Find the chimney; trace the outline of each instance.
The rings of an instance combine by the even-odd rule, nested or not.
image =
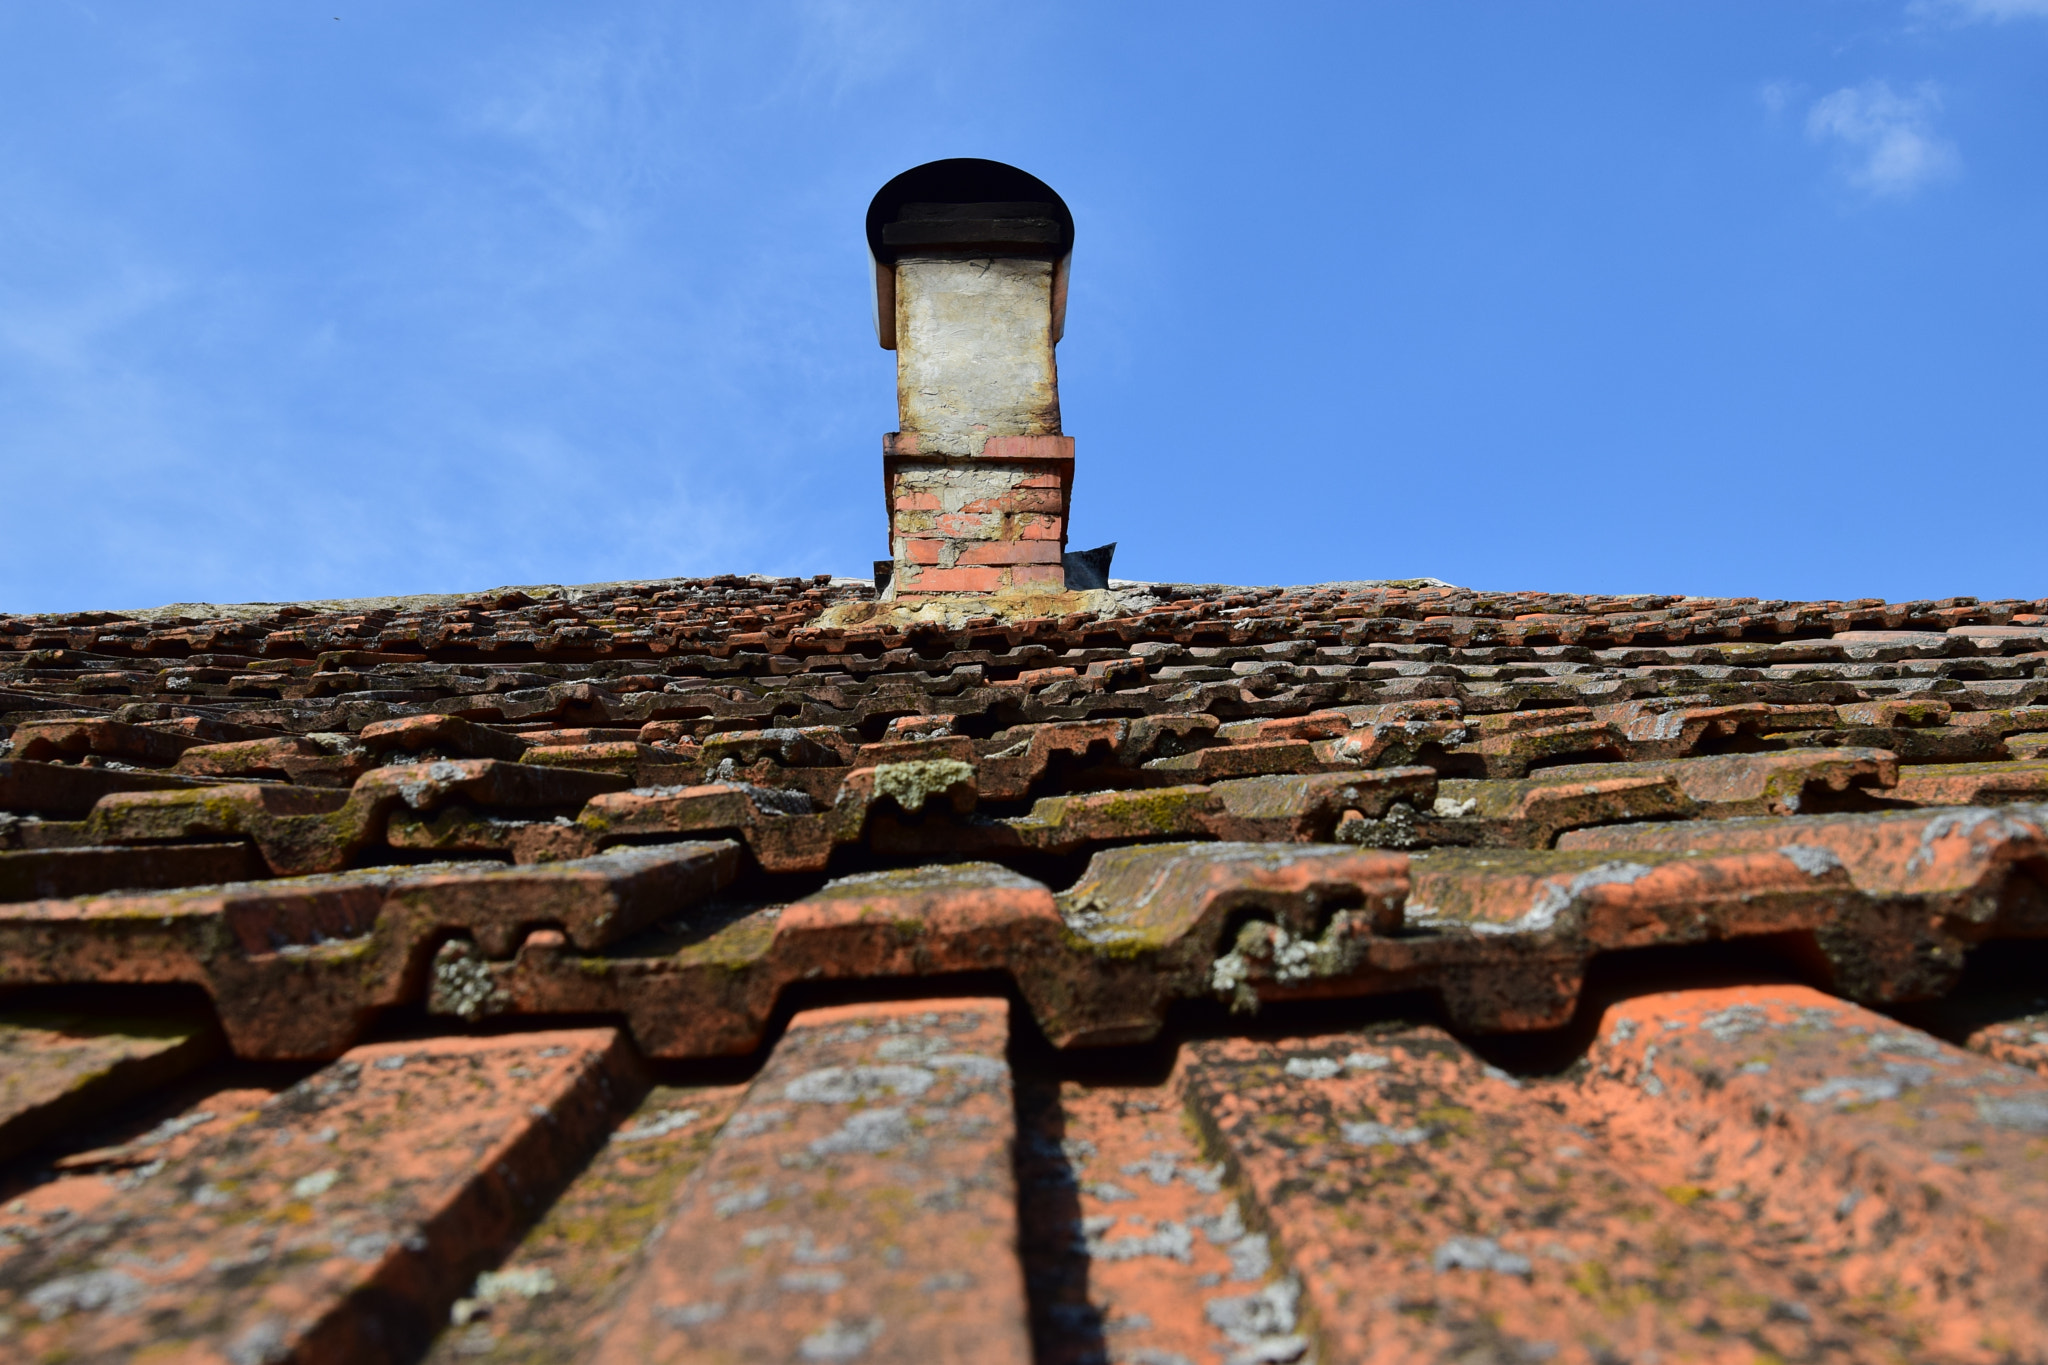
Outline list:
[[[1015,167],[980,159],[952,159],[921,165],[894,178],[874,197],[867,214],[867,236],[874,263],[877,336],[883,348],[896,350],[899,430],[884,437],[884,469],[891,551],[887,594],[897,599],[1024,590],[1059,592],[1067,586],[1062,564],[1073,472],[1073,441],[1061,433],[1054,346],[1062,336],[1073,227],[1071,212],[1051,187]]]

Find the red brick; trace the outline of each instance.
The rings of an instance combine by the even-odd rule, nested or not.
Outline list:
[[[986,441],[980,456],[985,459],[1054,460],[1072,460],[1074,456],[1074,438],[1060,435],[1041,435],[1037,436],[991,436]]]
[[[961,564],[1018,565],[1059,565],[1060,548],[1056,542],[1037,540],[1023,541],[975,541],[960,545],[959,560]]]
[[[1041,513],[1057,518],[1065,512],[1064,500],[1056,484],[1052,487],[1032,487],[1022,484],[1010,492],[994,497],[974,499],[963,504],[961,511],[969,513]]]
[[[905,590],[928,593],[966,593],[995,591],[1002,583],[1001,572],[994,567],[971,565],[947,569],[932,567],[921,568],[896,586],[899,593]]]

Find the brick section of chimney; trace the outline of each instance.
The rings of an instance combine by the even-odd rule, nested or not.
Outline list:
[[[1064,588],[1062,564],[1073,472],[1073,439],[1059,434],[987,437],[978,455],[924,454],[919,432],[904,431],[885,436],[884,468],[897,596],[990,592],[1029,587]]]

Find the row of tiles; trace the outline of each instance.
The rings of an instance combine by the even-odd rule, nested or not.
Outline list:
[[[1411,753],[1433,745],[1452,774],[1509,776],[1569,752],[1609,760],[1824,743],[1893,748],[1907,762],[1984,761],[2019,755],[2048,715],[2048,680],[1901,680],[1891,692],[1877,685],[1630,683],[1626,686],[1552,681],[1467,685],[1429,677],[1375,686],[1361,703],[1355,684],[1221,682],[1106,692],[1100,678],[1062,678],[1031,692],[1009,687],[889,688],[851,698],[828,686],[758,694],[742,688],[615,696],[587,683],[443,703],[346,699],[309,707],[277,702],[262,709],[140,705],[109,714],[59,705],[8,714],[0,757],[114,768],[178,768],[194,776],[265,775],[315,784],[345,785],[366,766],[406,751],[432,750],[435,756],[518,757],[530,748],[601,741],[667,746],[642,758],[670,763],[752,761],[754,754],[712,754],[705,746],[772,743],[780,767],[858,765],[862,745],[911,737],[971,737],[977,759],[1029,741],[1036,725],[1144,721],[1115,741],[1126,767],[1228,742],[1288,738],[1355,742],[1313,757],[1325,763],[1374,766],[1389,734],[1412,736]],[[1370,752],[1354,741],[1380,739]]]
[[[158,983],[204,988],[241,1056],[337,1056],[390,1008],[409,1005],[450,1017],[601,1015],[624,1018],[642,1050],[666,1058],[736,1056],[759,1045],[781,1000],[800,983],[998,974],[1016,985],[1044,1033],[1061,1047],[1151,1038],[1183,1002],[1215,1000],[1250,1013],[1269,1001],[1432,992],[1459,1027],[1480,1032],[1550,1029],[1570,1019],[1593,960],[1624,949],[1757,939],[1796,944],[1838,992],[1865,1001],[1925,1000],[1951,989],[1974,943],[2048,935],[2048,806],[2020,806],[1631,824],[1568,831],[1554,850],[1451,848],[1406,852],[1336,843],[1139,843],[1100,850],[1064,892],[996,863],[953,862],[799,883],[770,898],[736,883],[743,859],[734,840],[668,841],[531,866],[433,863],[187,889],[0,904],[0,984]],[[247,857],[242,844],[67,851],[91,859]]]
[[[1296,640],[1237,646],[1186,646],[1170,641],[1120,639],[1092,646],[1032,640],[1012,646],[1000,639],[980,648],[910,648],[810,656],[793,676],[864,678],[916,673],[937,676],[980,667],[992,678],[1014,679],[1019,671],[1051,667],[1083,668],[1105,659],[1131,657],[1165,678],[1201,678],[1208,669],[1245,674],[1262,665],[1294,665],[1352,677],[1404,676],[1405,668],[1442,669],[1441,676],[1545,676],[1619,669],[1721,665],[1751,670],[1938,661],[1966,664],[2009,658],[2038,662],[2048,635],[2046,626],[1955,627],[1946,631],[1859,631],[1815,639],[1600,648],[1581,646],[1464,646],[1387,642],[1335,645]],[[312,660],[214,651],[192,655],[138,657],[64,648],[0,651],[0,678],[31,688],[70,684],[121,690],[200,693],[231,683],[230,693],[268,688],[285,697],[314,697],[360,689],[360,677],[466,693],[545,685],[562,679],[619,680],[627,691],[667,677],[689,677],[685,659],[666,659],[652,672],[634,673],[621,666],[580,663],[445,662],[424,654],[357,649],[327,650]]]
[[[2040,669],[2048,627],[1961,628],[1950,632],[1859,632],[1816,641],[1594,650],[1576,647],[1521,649],[1386,644],[1329,646],[1303,640],[1239,646],[1192,647],[1146,640],[1060,647],[1034,642],[1011,649],[890,650],[773,661],[757,670],[766,677],[837,684],[972,675],[1014,684],[1028,674],[1063,668],[1078,672],[1115,662],[1121,687],[1151,675],[1162,681],[1209,681],[1268,674],[1362,681],[1423,675],[1474,680],[1625,675],[1637,670],[1678,671],[1705,669],[1742,676],[1884,677],[1903,664],[2029,677]],[[311,661],[216,653],[139,661],[70,650],[0,653],[0,686],[31,691],[155,695],[169,701],[246,696],[293,700],[351,694],[367,689],[411,689],[447,696],[492,693],[586,680],[622,692],[649,691],[694,678],[693,658],[663,659],[634,670],[630,664],[459,663],[402,653],[334,650]],[[731,662],[704,657],[711,677],[745,672]]]
[[[1547,665],[1540,676],[1504,676],[1529,669],[1414,663],[1329,666],[1252,658],[1212,667],[1157,666],[1144,656],[1092,650],[1086,664],[1026,669],[1009,681],[989,682],[979,664],[940,675],[908,674],[869,681],[755,672],[718,679],[636,675],[568,682],[501,672],[491,680],[422,674],[417,666],[380,663],[361,672],[315,675],[312,681],[333,694],[294,700],[236,694],[247,680],[227,672],[145,703],[73,692],[82,680],[47,677],[0,686],[0,750],[12,750],[15,729],[65,720],[166,732],[160,740],[103,755],[121,762],[160,763],[155,747],[293,737],[331,748],[352,748],[350,736],[382,721],[437,715],[526,732],[594,727],[660,730],[667,738],[700,740],[721,732],[775,728],[833,730],[872,742],[897,720],[922,715],[946,716],[957,731],[985,738],[1021,723],[1202,712],[1224,723],[1342,709],[1363,716],[1375,707],[1435,705],[1438,719],[1475,718],[1483,725],[1538,726],[1606,719],[1628,731],[1647,713],[1743,704],[1792,706],[1783,725],[1831,729],[1875,723],[1848,711],[1899,704],[1966,717],[2038,707],[2048,693],[2033,656],[1975,660],[1931,659],[1899,663],[1791,665],[1760,670],[1674,664],[1566,675]],[[1472,681],[1450,674],[1486,674],[1494,680]]]
[[[913,757],[941,756],[994,765],[987,786],[1013,800],[1043,776],[1051,755],[1104,746],[1117,767],[1194,775],[1205,770],[1196,750],[1282,742],[1322,746],[1289,753],[1293,771],[1388,766],[1391,754],[1440,753],[1440,767],[1490,776],[1520,776],[1529,766],[1576,754],[1616,761],[1818,743],[1893,748],[1906,762],[1991,761],[2015,756],[2013,737],[2048,734],[2048,705],[1961,706],[1940,696],[1792,704],[1684,696],[1475,714],[1456,698],[1425,698],[1229,720],[1201,710],[1014,725],[975,738],[966,716],[955,710],[887,716],[880,741],[868,741],[858,725],[751,725],[716,731],[715,719],[650,721],[633,728],[544,726],[513,730],[448,714],[415,715],[368,723],[354,734],[283,735],[197,716],[137,723],[102,717],[41,718],[12,726],[6,756],[15,760],[159,769],[190,777],[264,777],[343,787],[369,767],[425,750],[433,757],[523,758],[575,767],[579,756],[559,750],[598,743],[641,744],[659,751],[618,750],[619,758],[709,768],[772,759],[778,768],[855,767]],[[949,740],[922,754],[891,746],[914,740]]]
[[[78,1129],[0,1195],[0,1338],[20,1360],[116,1361],[148,1349],[188,1360],[774,1360],[1112,1362],[1522,1360],[2029,1361],[2047,1359],[2048,1097],[2037,1040],[1994,1060],[1799,986],[1751,986],[1645,995],[1609,1008],[1585,1059],[1559,1078],[1515,1078],[1428,1025],[1276,1040],[1218,1039],[1181,1046],[1163,1079],[1061,1083],[1017,1051],[1002,999],[966,998],[836,1007],[798,1014],[755,1078],[739,1087],[655,1088],[610,1029],[411,1039],[365,1046],[282,1090],[216,1069],[166,1084],[203,1057],[203,1039],[14,1019],[0,1035],[11,1062],[5,1120],[57,1106],[112,1067],[164,1097],[93,1137]]]
[[[0,619],[0,643],[22,648],[103,646],[181,652],[254,645],[280,652],[365,643],[448,649],[504,634],[558,644],[693,640],[743,639],[771,647],[795,634],[814,648],[886,636],[1020,638],[1093,623],[1096,610],[1011,622],[969,615],[955,632],[936,620],[805,630],[832,602],[856,602],[868,595],[853,583],[791,580],[742,582],[728,579],[624,585],[533,600],[522,592],[458,602],[349,611],[294,607],[224,619],[150,623],[106,612],[65,617]],[[1984,602],[1963,598],[1887,605],[1876,601],[1799,603],[1717,599],[1591,598],[1560,594],[1500,594],[1415,585],[1335,585],[1289,590],[1151,584],[1125,589],[1116,610],[1157,636],[1218,630],[1271,637],[1318,625],[1374,635],[1555,639],[1772,635],[1798,631],[2039,623],[2048,602]]]
[[[1447,779],[1423,763],[1435,723],[1375,726],[1332,741],[1250,739],[1125,768],[1117,761],[1146,723],[1117,721],[1043,727],[1008,751],[981,757],[967,738],[927,738],[864,746],[865,768],[783,768],[764,753],[740,769],[739,755],[813,743],[799,732],[752,732],[734,738],[713,771],[630,742],[535,748],[518,763],[489,758],[446,759],[373,767],[346,789],[152,774],[50,763],[0,761],[0,806],[26,814],[0,816],[0,900],[89,894],[124,887],[175,887],[244,876],[319,874],[394,858],[499,858],[522,864],[586,857],[618,845],[715,836],[739,839],[753,867],[769,874],[814,874],[859,858],[1071,857],[1130,840],[1335,841],[1374,847],[1551,848],[1565,833],[1634,822],[1778,816],[1833,810],[1995,805],[2048,799],[2048,760],[1902,765],[1890,750],[1844,746],[1548,767],[1527,778]],[[1483,738],[1475,746],[1520,765],[1552,739],[1579,740],[1570,726]],[[1323,757],[1347,746],[1402,766],[1348,768]],[[1080,789],[1022,806],[1020,799],[1042,785]],[[1999,744],[1990,728],[1959,732]]]

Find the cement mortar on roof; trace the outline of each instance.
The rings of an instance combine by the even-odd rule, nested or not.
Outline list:
[[[911,601],[840,602],[828,607],[816,620],[818,626],[845,628],[863,626],[941,623],[951,629],[962,628],[975,617],[994,617],[1001,620],[1064,616],[1075,613],[1093,613],[1099,620],[1131,615],[1156,602],[1147,592],[1127,590],[1024,591],[920,597]]]
[[[988,437],[1059,434],[1060,422],[1051,321],[1052,266],[1050,262],[1017,258],[905,259],[897,264],[898,394],[901,430],[918,434],[921,454],[979,455]]]

